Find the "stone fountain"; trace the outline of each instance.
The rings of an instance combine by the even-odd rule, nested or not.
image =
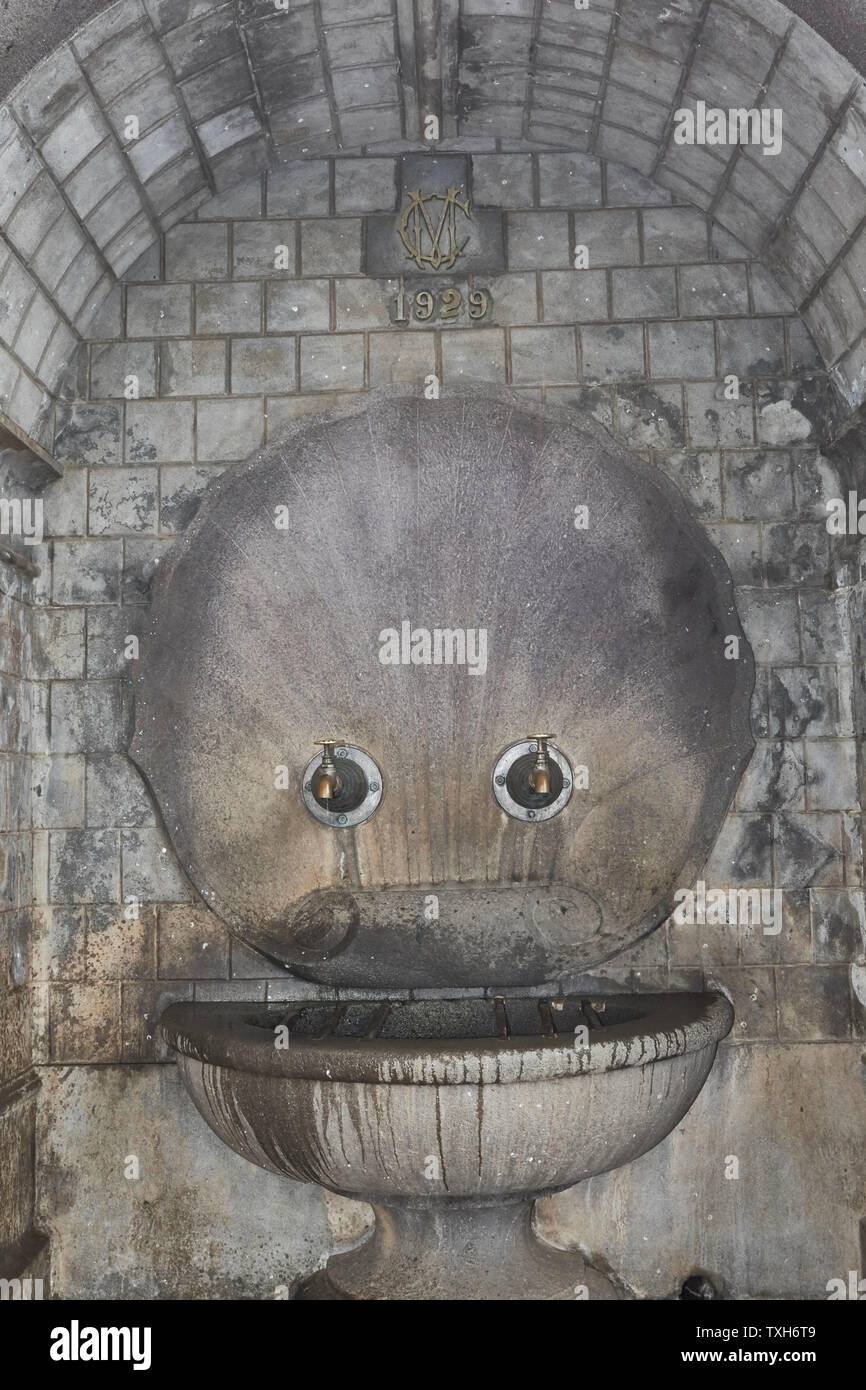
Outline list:
[[[358,1249],[336,1256],[299,1291],[299,1298],[609,1298],[621,1296],[615,1278],[541,1242],[530,1229],[533,1200],[629,1161],[662,1140],[693,1104],[732,1020],[729,1003],[716,994],[600,995],[585,973],[645,936],[669,916],[676,890],[698,877],[752,750],[748,716],[754,665],[734,608],[728,570],[670,483],[580,414],[501,394],[467,391],[432,400],[377,394],[297,425],[270,448],[222,475],[195,521],[158,570],[142,656],[131,755],[148,779],[181,863],[200,895],[238,937],[291,975],[321,985],[333,1002],[174,1004],[162,1019],[193,1100],[210,1126],[236,1151],[264,1167],[374,1204],[376,1229]]]

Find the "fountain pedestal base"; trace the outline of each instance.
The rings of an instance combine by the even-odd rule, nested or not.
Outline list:
[[[538,1239],[532,1228],[533,1199],[483,1203],[443,1199],[373,1205],[377,1223],[365,1243],[350,1251],[334,1255],[324,1268],[302,1284],[295,1296],[298,1300],[492,1300],[614,1300],[623,1296],[605,1276],[586,1264],[580,1253],[560,1251]]]

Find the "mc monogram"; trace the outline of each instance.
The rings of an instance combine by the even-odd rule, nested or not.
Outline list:
[[[409,256],[421,270],[426,266],[435,271],[446,270],[452,267],[470,239],[468,235],[461,241],[458,220],[470,219],[469,200],[460,201],[457,188],[449,187],[446,193],[423,195],[420,190],[409,191],[409,203],[404,210],[398,224],[399,234]]]

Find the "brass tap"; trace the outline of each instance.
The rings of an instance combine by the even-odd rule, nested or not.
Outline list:
[[[536,742],[537,747],[535,762],[529,780],[533,791],[538,795],[548,796],[550,789],[550,760],[547,747],[547,742],[555,736],[551,734],[530,734],[529,739]]]
[[[333,755],[333,751],[339,740],[323,738],[313,741],[323,749],[321,762],[312,779],[312,792],[321,801],[330,801],[339,793],[341,785]]]

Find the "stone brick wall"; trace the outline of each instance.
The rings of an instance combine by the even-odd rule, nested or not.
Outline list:
[[[35,1132],[37,1079],[32,1067],[31,1018],[30,928],[33,899],[42,895],[35,886],[46,845],[40,833],[33,795],[41,792],[47,742],[46,688],[38,640],[33,640],[30,581],[10,567],[0,564],[0,1278],[21,1275],[38,1250],[32,1234],[35,1181]]]

